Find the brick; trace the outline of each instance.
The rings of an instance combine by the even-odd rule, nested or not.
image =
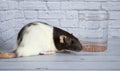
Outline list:
[[[49,19],[46,19],[48,20],[44,21],[50,25],[57,27],[60,27],[59,21],[58,20],[54,20],[53,18],[53,20]]]
[[[112,0],[110,1],[115,1],[119,2],[120,0]]]
[[[20,9],[33,10],[46,10],[47,8],[46,3],[45,2],[37,1],[21,1],[19,4]]]
[[[13,10],[9,10],[11,11],[0,11],[0,17],[1,17],[0,21],[9,20],[10,19],[14,19],[16,15],[15,16],[15,11]]]
[[[86,0],[84,1],[91,2],[115,2],[115,1],[119,2],[120,0]]]
[[[8,5],[7,1],[0,1],[0,10],[3,10],[8,9]]]
[[[14,28],[12,28],[6,31],[1,33],[1,35],[3,39],[3,41],[7,41],[8,40],[12,37],[14,37],[12,36],[16,34],[15,33]]]
[[[90,10],[93,9],[91,10],[96,9],[100,9],[100,3],[92,2],[61,2],[61,9],[75,10],[83,9],[87,10],[85,9]]]
[[[60,20],[60,23],[61,27],[78,27],[78,20],[76,19],[70,19],[72,20],[66,19],[62,19],[64,20]]]
[[[85,29],[95,29],[93,30],[97,29],[101,29],[99,28],[103,29],[108,27],[108,21],[79,21],[79,27]]]
[[[120,20],[110,20],[109,23],[109,28],[114,29],[120,29]]]
[[[0,29],[0,35],[2,31],[2,30],[1,26]],[[3,23],[1,22],[0,22],[1,25]]]
[[[65,2],[70,0],[46,0],[46,2]]]
[[[120,10],[120,2],[104,2],[106,3],[102,3],[102,8],[106,10]]]
[[[25,22],[26,20],[22,18],[23,19],[15,19],[14,27],[16,31],[16,29],[21,29],[25,24]]]
[[[33,19],[38,18],[38,12],[36,11],[24,11],[24,14],[25,18],[30,19],[28,18]]]
[[[1,48],[1,44],[5,43],[4,42],[1,36],[0,37],[0,46]]]
[[[74,19],[78,18],[78,12],[76,11],[39,11],[39,18],[48,18],[61,19],[66,18],[70,19]]]
[[[59,2],[47,2],[47,5],[48,9],[53,10],[60,10],[61,8],[61,3]]]
[[[38,19],[25,19],[25,23],[23,24],[31,23],[29,22],[40,21]]]
[[[74,2],[79,2],[84,1],[86,0],[68,0]]]
[[[23,12],[22,11],[14,10],[9,10],[7,11],[0,11],[0,21],[3,21],[12,19],[19,18],[23,18],[24,16]]]
[[[95,38],[104,38],[106,37],[102,35],[106,35],[107,37],[107,32],[102,29],[95,30],[89,29],[83,29],[79,28],[79,32],[81,32],[79,34],[80,38],[86,38],[87,39],[92,38],[90,39]]]
[[[26,19],[25,22],[26,23],[37,21],[44,22],[48,24],[56,27],[60,27],[59,21],[56,19]]]
[[[11,9],[18,9],[18,2],[16,1],[7,1],[8,3],[8,8]]]
[[[16,20],[9,20],[5,21],[0,24],[1,26],[0,25],[1,32],[5,32],[5,31],[10,29],[14,27],[15,21]]]
[[[95,21],[93,20],[98,21],[107,20],[109,15],[108,14],[106,11],[79,11],[79,19],[82,20],[88,20]]]
[[[98,29],[100,26],[100,22],[96,21],[79,21],[79,26],[80,28],[89,29]]]
[[[99,29],[103,29],[108,27],[108,21],[79,21],[79,28],[86,29],[95,29],[93,30]]]
[[[120,36],[120,29],[109,29],[109,36],[113,38],[119,38]]]
[[[58,18],[56,19],[61,18],[65,18],[65,12],[61,11],[39,11],[39,18]]]
[[[110,11],[109,14],[110,19],[116,20],[120,20],[120,11]]]
[[[78,11],[65,11],[65,14],[66,18],[73,19],[78,19]]]
[[[100,28],[103,29],[108,29],[109,23],[109,21],[108,20],[104,21],[97,21],[101,23],[98,24],[100,24]]]
[[[103,2],[103,1],[108,1],[108,0],[84,0],[89,2],[99,2],[100,1],[100,2]],[[109,0],[110,1],[110,0]]]
[[[14,35],[13,37],[12,37],[8,40],[5,42],[3,42],[1,47],[3,51],[12,51],[13,49],[14,44],[15,46],[15,42],[16,40]]]
[[[24,12],[20,10],[16,10],[15,13],[15,18],[24,18]]]
[[[0,10],[6,10],[9,9],[7,10],[12,9],[18,9],[18,2],[16,1],[3,1],[1,0],[0,3]]]

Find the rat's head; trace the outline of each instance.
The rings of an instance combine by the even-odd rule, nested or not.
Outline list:
[[[77,51],[81,51],[82,50],[82,46],[78,39],[76,37],[71,34],[69,36],[61,35],[60,38],[60,43],[62,44],[64,49],[68,50]]]

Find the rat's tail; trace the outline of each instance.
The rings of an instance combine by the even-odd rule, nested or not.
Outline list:
[[[17,44],[15,44],[13,48],[12,52],[0,52],[0,58],[16,58],[17,56],[16,52]]]
[[[0,58],[13,58],[17,57],[16,53],[12,52],[0,52]]]

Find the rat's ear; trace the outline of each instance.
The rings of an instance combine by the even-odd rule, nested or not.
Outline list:
[[[68,37],[64,35],[60,35],[59,40],[60,38],[60,43],[65,43],[65,39]]]

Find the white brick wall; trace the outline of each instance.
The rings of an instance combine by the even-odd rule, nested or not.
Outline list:
[[[46,2],[34,1],[35,0],[29,1],[25,0],[27,1],[23,1],[19,2],[19,8],[23,10],[46,10],[47,9]]]
[[[106,10],[120,10],[120,2],[106,2],[102,3],[102,8]]]
[[[45,18],[52,19],[56,19],[65,18],[65,12],[63,11],[39,11],[39,18]]]
[[[120,20],[120,11],[110,11],[109,14],[109,19],[114,20]]]
[[[66,9],[69,10],[80,10],[81,9],[86,10],[87,9],[88,10],[93,9],[98,10],[96,9],[100,9],[100,3],[99,2],[95,3],[97,2],[61,2],[61,9],[66,10]]]
[[[24,15],[26,19],[33,19],[38,18],[38,12],[36,11],[24,11]]]
[[[100,38],[104,36],[104,32],[106,32],[103,30],[104,28],[105,30],[107,23],[109,28],[108,33],[109,38],[120,38],[120,0],[0,0],[0,48],[11,48],[13,44],[13,42],[18,32],[23,26],[29,22],[36,21],[41,21],[49,23],[51,25],[56,26],[72,33],[79,38],[81,37],[79,36],[86,37],[93,37]]]
[[[109,19],[108,18],[108,13],[106,11],[102,11],[96,10],[98,11],[79,11],[79,19],[83,20],[92,21],[99,21],[97,20],[101,21]]]

